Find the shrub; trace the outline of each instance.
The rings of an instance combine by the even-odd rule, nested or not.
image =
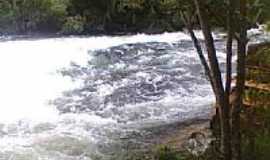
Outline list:
[[[24,1],[0,1],[0,32],[9,33],[7,32],[22,33],[26,33],[35,31],[50,30],[56,30],[62,25],[64,17],[66,17],[67,13],[67,7],[69,3],[69,0],[26,0]]]
[[[61,33],[66,34],[81,34],[84,30],[85,19],[83,17],[79,16],[76,16],[72,17],[68,17],[65,22],[63,26],[62,27]]]
[[[269,160],[270,158],[270,151],[269,153],[270,145],[270,135],[268,134],[264,135],[258,135],[255,140],[255,156],[257,160]]]
[[[266,30],[269,31],[270,31],[270,21],[268,22],[267,23]]]

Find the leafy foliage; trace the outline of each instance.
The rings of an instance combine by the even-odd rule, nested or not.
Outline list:
[[[66,34],[80,34],[82,33],[84,29],[84,25],[85,19],[83,17],[79,16],[76,16],[72,17],[68,17],[62,27],[61,33]]]
[[[266,48],[263,48],[259,51],[249,56],[248,55],[247,62],[248,63],[251,65],[265,67],[270,67],[270,50],[267,46]]]
[[[66,29],[67,21],[71,21],[71,17],[81,16],[84,20],[83,31],[88,32],[106,31],[111,32],[125,31],[138,32],[153,32],[172,31],[182,29],[183,25],[180,12],[182,10],[194,14],[195,10],[192,1],[188,0],[105,0],[0,0],[0,33],[19,33],[53,31],[58,32]],[[260,22],[264,22],[270,20],[270,5],[268,0],[249,0],[252,15],[250,16],[249,21],[253,21],[258,18]],[[211,20],[215,26],[224,26],[224,22],[226,9],[226,4],[224,0],[217,1],[215,0],[208,0],[208,7],[206,6],[207,13],[212,17]],[[199,24],[196,20],[194,23]]]
[[[244,101],[247,105],[247,103],[252,106],[243,110],[242,117],[242,130],[241,132],[243,137],[242,142],[243,159],[252,160],[252,159],[265,160],[270,158],[269,150],[270,148],[270,95],[270,91],[266,87],[270,82],[270,72],[268,72],[269,66],[269,47],[261,47],[253,53],[249,53],[247,60],[247,64],[255,67],[247,69],[247,79],[256,85],[253,87],[249,87],[245,90]],[[260,87],[261,84],[266,84],[264,87]]]
[[[68,2],[67,0],[11,0],[5,1],[7,0],[2,0],[0,3],[0,26],[1,24],[0,32],[17,32],[24,33],[33,31],[38,30],[42,30],[50,28],[58,29],[63,22],[64,18],[67,14],[66,10]]]

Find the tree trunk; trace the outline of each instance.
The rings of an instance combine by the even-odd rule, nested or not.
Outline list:
[[[200,43],[193,30],[192,20],[194,17],[194,15],[190,14],[186,14],[183,10],[181,13],[182,19],[190,35],[201,62],[204,68],[206,76],[208,77],[212,88],[212,91],[216,94],[217,91],[215,90],[213,76],[212,78],[211,70],[203,53],[202,47]],[[222,124],[222,119],[219,118],[222,117],[221,113],[218,108],[218,107],[215,106],[216,111],[216,115],[214,115],[210,123],[210,127],[213,135],[216,139],[214,146],[213,146],[218,153],[220,153],[220,144],[221,130],[220,130],[223,123]]]
[[[203,53],[203,51],[200,43],[193,30],[193,26],[191,20],[192,22],[192,16],[190,16],[186,14],[183,12],[181,12],[182,19],[184,22],[185,26],[186,26],[189,33],[193,42],[195,48],[197,52],[203,67],[204,67],[205,73],[206,75],[209,79],[212,89],[213,92],[216,93],[214,86],[214,83],[213,78],[211,74],[211,69],[210,69],[206,59]]]
[[[225,105],[223,110],[224,120],[224,125],[227,125],[224,129],[226,133],[227,138],[224,138],[224,141],[228,140],[227,144],[224,145],[224,147],[229,147],[229,149],[225,149],[224,151],[226,159],[232,159],[232,129],[231,113],[232,103],[230,103],[231,84],[232,80],[232,65],[233,43],[234,29],[235,31],[234,24],[234,12],[235,12],[234,8],[234,4],[233,0],[227,0],[228,5],[227,16],[227,34],[228,36],[226,44],[226,55],[227,53],[226,62],[226,74],[225,93]]]
[[[12,9],[14,13],[17,13],[17,0],[12,0]],[[16,18],[13,18],[13,25],[15,28],[15,32],[19,31],[18,30],[17,18],[16,20]]]
[[[246,21],[247,11],[247,1],[245,0],[239,0],[240,12],[240,26],[238,43],[237,56],[238,56],[237,63],[237,72],[236,93],[236,102],[234,107],[233,108],[232,119],[233,127],[232,125],[233,147],[233,159],[236,160],[241,160],[241,136],[240,115],[243,102],[242,103],[245,81],[245,67],[246,55],[247,35],[247,25]]]
[[[216,98],[216,102],[218,107],[219,107],[221,126],[221,151],[223,152],[225,160],[231,160],[232,156],[231,147],[231,128],[230,124],[229,107],[229,96],[226,97],[224,88],[223,86],[221,73],[218,61],[216,54],[216,51],[209,21],[204,8],[205,8],[205,2],[201,0],[194,0],[197,9],[201,27],[205,40],[208,56],[210,67],[212,72],[211,75],[213,78],[213,82]]]
[[[234,7],[233,0],[228,0],[228,6],[229,6],[227,14],[227,34],[228,36],[226,46],[227,57],[226,58],[226,79],[225,92],[226,100],[229,101],[229,98],[231,90],[232,74],[232,60],[233,48],[232,50],[233,44],[233,38],[235,29],[234,26],[234,18],[233,20],[234,12],[235,12]],[[230,111],[230,106],[229,109]]]

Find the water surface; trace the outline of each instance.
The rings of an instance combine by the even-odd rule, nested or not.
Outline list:
[[[106,36],[100,37],[72,37],[31,40],[6,41],[0,42],[0,98],[0,159],[23,160],[89,160],[99,156],[111,157],[113,150],[121,150],[121,146],[113,146],[114,142],[125,137],[130,134],[144,134],[142,128],[167,123],[179,122],[209,116],[211,105],[213,101],[213,97],[209,83],[205,76],[198,57],[188,36],[181,32],[176,33],[167,33],[159,35],[142,35],[111,37]],[[224,67],[225,60],[223,40],[216,40],[221,67]]]

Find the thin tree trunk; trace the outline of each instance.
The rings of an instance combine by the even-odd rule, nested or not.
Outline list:
[[[233,159],[236,160],[241,160],[241,134],[240,115],[243,102],[242,103],[244,89],[245,81],[245,67],[246,55],[247,35],[247,27],[246,22],[247,2],[246,0],[239,0],[240,12],[240,26],[238,44],[237,54],[238,58],[237,63],[237,72],[236,93],[236,103],[233,110],[232,120],[233,126],[232,128],[233,132],[232,137],[233,135]]]
[[[216,48],[215,50],[214,40],[212,35],[210,26],[208,20],[208,19],[205,14],[203,5],[205,4],[200,0],[194,0],[197,8],[200,21],[203,34],[205,38],[205,40],[208,56],[210,66],[212,73],[211,71],[211,75],[214,79],[213,78],[215,90],[217,91],[217,98],[219,102],[223,102],[224,100],[224,86],[223,88],[221,73],[218,61],[216,54]]]
[[[233,20],[234,12],[234,4],[233,0],[227,0],[228,5],[227,18],[227,34],[228,36],[226,44],[226,55],[227,53],[226,62],[226,74],[225,93],[225,105],[223,110],[224,120],[224,125],[226,125],[226,127],[224,129],[226,133],[227,138],[224,138],[224,141],[228,140],[226,146],[223,147],[229,147],[229,149],[226,149],[225,154],[226,154],[225,157],[228,156],[226,159],[232,159],[232,134],[232,130],[231,111],[232,105],[230,102],[231,85],[232,79],[232,62],[233,46],[234,26],[234,18]]]
[[[12,0],[12,9],[14,13],[17,13],[17,0]],[[19,31],[18,30],[17,18],[13,18],[13,24],[15,28],[15,32]]]
[[[216,51],[214,43],[208,18],[205,12],[205,2],[201,0],[194,0],[198,13],[201,27],[205,40],[208,56],[209,61],[212,73],[213,80],[214,84],[214,87],[216,91],[216,95],[217,105],[219,106],[221,125],[221,151],[223,152],[225,160],[231,160],[232,155],[231,154],[231,138],[229,112],[228,111],[229,98],[226,98],[225,93],[224,87],[223,86],[221,73],[216,54]]]
[[[226,78],[225,93],[227,100],[228,101],[230,100],[228,99],[231,91],[232,73],[232,60],[233,48],[232,50],[233,45],[234,27],[234,19],[233,21],[234,9],[233,0],[228,0],[228,6],[227,21],[227,28],[228,32],[227,35],[228,35],[226,47],[227,56],[226,59]]]
[[[213,92],[216,93],[216,91],[214,87],[214,83],[213,78],[211,74],[211,69],[210,69],[206,59],[203,53],[203,51],[200,43],[193,30],[193,28],[191,20],[192,18],[187,16],[186,14],[182,12],[181,14],[182,18],[183,22],[184,20],[185,26],[186,26],[189,33],[193,42],[195,48],[197,52],[203,67],[206,75],[209,79]]]
[[[190,35],[193,42],[195,48],[199,56],[201,62],[204,68],[206,76],[208,77],[212,88],[212,90],[215,94],[216,96],[217,91],[215,90],[213,76],[212,78],[211,70],[203,53],[202,47],[193,30],[192,20],[194,15],[185,14],[185,13],[183,10],[181,13],[182,19]],[[223,122],[221,118],[219,117],[222,117],[221,112],[220,112],[218,107],[216,107],[216,114],[212,119],[210,123],[210,127],[212,127],[215,138],[217,138],[217,141],[215,142],[220,142],[221,132],[221,130],[219,129],[224,128],[219,126],[223,126]],[[216,143],[215,146],[218,147],[220,146],[220,143]],[[218,149],[219,151],[219,148]]]

